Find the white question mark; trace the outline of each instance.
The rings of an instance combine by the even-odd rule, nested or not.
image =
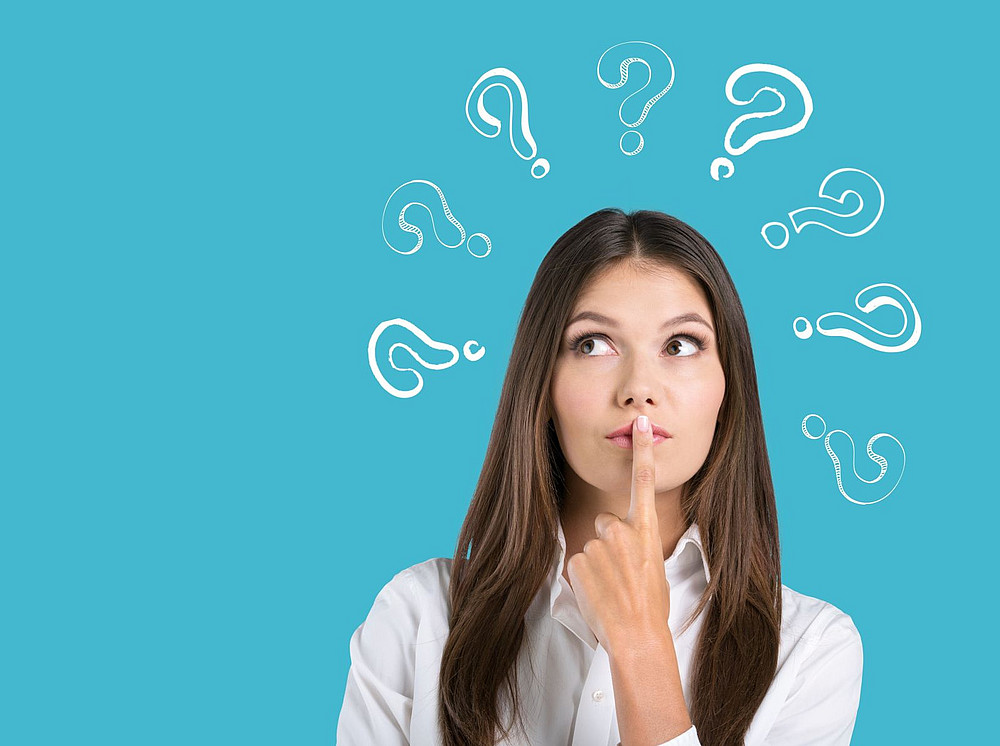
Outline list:
[[[847,338],[879,352],[896,353],[911,349],[920,339],[922,326],[920,317],[915,305],[907,294],[899,287],[890,283],[875,283],[864,288],[856,295],[855,304],[863,313],[870,313],[874,310],[883,306],[894,306],[902,313],[903,321],[901,330],[894,334],[888,334],[848,314],[837,312],[824,313],[816,321],[816,330],[826,336]],[[913,323],[909,335],[896,345],[886,345],[875,342],[849,328],[823,328],[822,323],[827,317],[842,318],[854,324],[860,325],[877,334],[887,338],[899,338],[907,331],[911,316]],[[809,320],[799,315],[793,322],[793,331],[798,338],[807,339],[812,335],[813,329]],[[906,301],[908,308],[895,298],[888,295],[873,293],[871,299],[866,302],[862,302],[862,296],[876,288],[890,288],[900,294]],[[800,330],[800,321],[804,325]]]
[[[430,215],[433,230],[440,243],[449,248],[456,248],[466,241],[466,232],[461,223],[453,216],[443,192],[437,185],[429,181],[418,179],[414,179],[403,184],[396,188],[389,197],[384,208],[382,218],[382,235],[387,244],[396,252],[405,255],[413,254],[420,249],[423,243],[423,233],[418,227],[404,220],[404,214],[410,206],[418,205],[425,208]],[[434,212],[424,203],[420,201],[408,201],[398,210],[397,221],[399,228],[406,232],[412,233],[417,236],[417,243],[411,250],[407,251],[400,250],[393,246],[386,234],[387,212],[392,199],[398,192],[411,184],[423,184],[431,186],[436,192],[445,218],[459,230],[462,239],[456,244],[452,246],[441,239],[437,232],[437,226],[434,220]],[[483,258],[491,252],[491,241],[487,235],[479,232],[473,234],[468,238],[470,245],[473,238],[479,237],[486,243],[486,252],[482,254],[474,254],[467,243],[467,248],[472,255],[478,258]]]
[[[637,127],[643,122],[652,106],[670,89],[674,81],[674,67],[671,59],[663,49],[654,44],[643,41],[630,41],[616,44],[603,52],[597,63],[597,75],[601,84],[610,89],[617,89],[626,83],[628,79],[628,67],[634,63],[640,63],[646,67],[649,72],[649,81],[642,88],[626,97],[619,107],[618,113],[620,121],[628,127]],[[601,65],[606,55],[613,50],[624,45],[647,45],[656,50],[665,57],[670,68],[670,82],[652,97],[645,102],[642,112],[635,122],[627,122],[622,115],[622,109],[629,100],[651,86],[654,75],[653,67],[643,58],[634,56],[622,57],[621,54],[615,58],[619,64],[619,79],[616,83],[604,79],[601,72]],[[629,130],[621,135],[619,146],[622,152],[628,156],[633,156],[640,152],[644,145],[644,138],[638,130]],[[630,132],[634,132],[639,137],[637,146],[633,151],[626,150],[623,143],[625,138]],[[625,49],[620,51],[627,53]]]
[[[870,174],[860,169],[852,168],[841,168],[832,172],[825,177],[819,188],[819,196],[835,201],[843,205],[849,194],[855,195],[860,203],[857,209],[849,213],[839,213],[819,207],[804,207],[787,213],[795,232],[799,234],[806,225],[819,225],[843,236],[856,237],[869,231],[880,220],[884,207],[884,192],[879,182]],[[823,221],[832,215],[834,222],[850,224],[852,218],[860,214],[866,208],[866,202],[861,193],[852,189],[844,188],[839,197],[834,196],[836,190],[831,183],[832,179],[842,184],[849,184],[853,178],[839,176],[846,173],[861,174],[877,187],[877,201],[878,207],[875,215],[869,222],[853,232],[844,232]],[[782,249],[788,244],[789,236],[788,228],[782,222],[772,221],[762,227],[761,234],[767,244],[774,249]],[[775,227],[781,230],[782,239],[775,244],[768,236],[768,230]],[[828,186],[834,193],[827,193]]]
[[[752,103],[761,92],[770,91],[776,94],[780,101],[779,107],[772,111],[750,113],[739,117],[730,125],[726,133],[724,143],[725,148],[730,155],[739,156],[761,141],[777,139],[791,135],[803,129],[811,116],[813,109],[812,97],[801,79],[783,67],[766,63],[750,63],[736,69],[727,80],[725,92],[729,102],[742,106]],[[776,130],[761,132],[751,137],[739,148],[733,148],[731,142],[732,135],[738,126],[746,120],[774,116],[785,109],[785,99],[781,92],[770,86],[760,87],[749,100],[737,99],[733,93],[734,84],[743,76],[754,72],[768,72],[778,75],[794,84],[802,96],[805,110],[802,118],[796,124]],[[736,168],[728,157],[718,157],[712,162],[710,170],[712,178],[717,181],[720,179],[720,168],[726,168],[727,172],[722,174],[722,178],[729,178]]]
[[[899,440],[890,434],[886,433],[877,433],[870,438],[866,445],[866,451],[870,460],[878,464],[880,469],[878,476],[870,480],[866,480],[859,475],[855,467],[856,450],[853,439],[845,430],[834,430],[826,433],[826,423],[820,415],[811,412],[802,421],[801,426],[803,434],[808,438],[815,440],[825,436],[824,442],[825,448],[833,464],[838,488],[843,497],[857,505],[870,505],[879,502],[889,496],[899,484],[905,467],[905,450]],[[876,500],[865,502],[850,497],[844,487],[841,460],[835,451],[830,445],[830,437],[837,433],[841,433],[847,437],[851,444],[851,464],[854,475],[859,480],[867,484],[874,484],[880,481],[885,475],[888,469],[888,460],[873,450],[872,444],[880,438],[886,437],[894,441],[899,447],[902,457],[902,464],[895,484],[881,497]],[[817,435],[811,434],[806,423],[812,417],[819,419],[822,424],[822,431]]]
[[[423,387],[423,378],[418,371],[412,368],[399,368],[393,360],[393,352],[400,347],[406,350],[423,366],[435,370],[440,370],[450,367],[458,360],[459,354],[457,349],[452,345],[435,341],[420,329],[405,319],[398,318],[381,322],[372,333],[368,346],[368,359],[371,370],[382,387],[389,393],[399,398],[410,398],[417,395]],[[416,388],[406,391],[398,389],[391,385],[380,370],[376,358],[376,347],[381,334],[391,326],[401,326],[409,330],[428,346],[437,349],[452,352],[452,359],[446,363],[438,364],[429,363],[423,360],[420,355],[405,343],[398,342],[391,345],[387,354],[390,364],[396,370],[414,372],[417,378]],[[463,346],[463,353],[466,359],[475,362],[482,358],[485,353],[485,348],[474,340],[469,340]],[[478,350],[472,352],[472,346],[477,346]]]
[[[520,158],[527,160],[535,158],[538,149],[530,131],[528,121],[528,103],[525,88],[516,74],[507,68],[497,67],[485,72],[474,85],[468,96],[466,104],[466,113],[468,121],[482,135],[493,138],[500,134],[502,128],[501,121],[486,110],[483,100],[486,92],[492,87],[501,87],[506,91],[510,100],[509,115],[509,129],[511,145]],[[516,105],[520,106],[520,129],[523,138],[530,148],[530,154],[522,155],[514,141],[513,119]],[[538,158],[531,166],[531,175],[537,179],[543,178],[550,170],[549,161],[544,158]],[[497,129],[492,133],[482,130],[473,119],[471,112],[471,101],[478,91],[476,110],[480,120]],[[515,84],[520,96],[516,103],[509,83]],[[487,80],[495,77],[501,79],[484,85]]]

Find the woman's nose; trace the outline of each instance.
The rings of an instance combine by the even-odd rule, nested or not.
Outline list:
[[[662,386],[662,381],[657,377],[661,374],[651,366],[640,363],[633,363],[630,367],[622,384],[621,392],[626,404],[640,402],[647,404],[656,404],[657,392]]]

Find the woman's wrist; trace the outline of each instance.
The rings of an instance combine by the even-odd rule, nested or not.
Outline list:
[[[646,632],[626,629],[613,636],[609,643],[607,649],[609,658],[613,664],[618,659],[622,665],[631,665],[651,657],[660,659],[669,658],[676,664],[676,652],[671,631],[665,624],[662,629],[650,630]]]

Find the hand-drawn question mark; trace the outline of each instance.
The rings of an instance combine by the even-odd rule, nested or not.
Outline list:
[[[417,395],[423,387],[423,378],[418,371],[412,368],[402,368],[397,366],[393,359],[393,352],[400,347],[408,351],[423,367],[438,370],[448,368],[458,361],[459,354],[457,348],[449,344],[435,341],[418,327],[401,317],[381,322],[372,333],[368,346],[368,357],[370,368],[381,386],[389,393],[399,398],[410,398]],[[417,378],[417,386],[413,389],[406,391],[393,387],[380,371],[376,358],[376,347],[382,332],[392,326],[401,326],[409,330],[428,346],[438,350],[444,350],[452,353],[452,359],[446,363],[438,364],[429,363],[422,359],[419,354],[405,343],[397,342],[390,346],[387,355],[390,364],[396,371],[413,371]],[[485,347],[470,339],[463,346],[463,354],[466,359],[475,362],[482,358],[485,353]],[[473,346],[479,347],[476,351],[472,351]]]
[[[846,431],[837,429],[826,434],[824,441],[825,448],[833,464],[838,488],[843,497],[855,504],[862,505],[870,505],[879,502],[889,496],[898,484],[905,468],[905,450],[899,440],[890,434],[886,433],[879,433],[871,437],[866,444],[866,451],[869,458],[880,466],[879,475],[873,479],[867,480],[858,475],[855,465],[856,453],[853,439]],[[837,433],[842,433],[850,442],[852,472],[857,479],[866,484],[874,484],[879,482],[885,475],[888,469],[888,460],[873,450],[872,445],[876,440],[884,437],[889,438],[897,444],[902,455],[902,461],[896,481],[888,491],[880,498],[867,502],[860,501],[850,497],[844,487],[841,461],[836,452],[830,445],[830,438]],[[826,423],[820,415],[811,412],[802,421],[801,426],[803,434],[808,438],[815,440],[821,438],[826,431]],[[822,431],[817,436],[810,433],[807,423],[810,417],[818,418],[822,424]]]
[[[493,138],[500,134],[502,128],[501,121],[486,110],[483,100],[486,92],[492,87],[500,87],[506,91],[510,100],[509,115],[509,130],[511,145],[520,158],[527,160],[535,158],[537,151],[536,143],[530,132],[528,121],[528,108],[527,95],[523,84],[514,72],[504,67],[496,67],[483,74],[474,85],[466,101],[466,113],[468,121],[482,135]],[[530,154],[524,156],[515,144],[513,122],[515,110],[520,107],[520,130],[524,140],[530,148]],[[532,165],[530,170],[533,178],[542,179],[550,170],[549,161],[544,158],[538,158]],[[472,99],[478,94],[476,111],[481,121],[497,129],[492,133],[484,131],[473,121],[471,105]],[[516,101],[511,90],[510,82],[515,85],[520,94]],[[486,82],[492,78],[498,78],[487,85]]]
[[[742,106],[752,103],[761,92],[770,91],[777,95],[780,101],[779,107],[771,111],[750,113],[739,117],[729,127],[725,136],[724,145],[727,152],[734,156],[741,155],[760,141],[777,139],[791,135],[803,129],[811,116],[813,109],[812,97],[801,79],[783,67],[765,63],[751,63],[735,69],[727,81],[725,91],[728,99],[731,103]],[[804,104],[804,115],[796,124],[776,130],[761,132],[751,137],[738,149],[732,148],[731,139],[737,127],[746,120],[775,116],[785,109],[785,98],[778,89],[768,86],[760,87],[749,100],[737,99],[733,93],[734,85],[739,78],[754,72],[766,72],[773,73],[793,83],[800,93]],[[726,157],[718,157],[711,163],[710,174],[717,182],[720,178],[720,168],[726,168],[727,172],[722,174],[722,178],[729,178],[734,172],[735,168],[732,161]]]
[[[624,85],[628,79],[628,67],[634,63],[640,63],[646,67],[649,72],[649,80],[642,88],[626,97],[619,107],[618,113],[620,121],[628,127],[638,127],[645,119],[650,109],[671,87],[674,81],[674,67],[671,59],[664,50],[652,43],[643,41],[628,41],[614,45],[603,52],[597,63],[597,76],[602,85],[610,89],[616,89]],[[637,56],[626,56],[634,48],[621,50],[614,58],[609,58],[609,62],[614,61],[619,65],[619,80],[613,83],[603,77],[601,70],[602,62],[608,53],[625,45],[646,45],[656,50],[665,57],[670,69],[670,79],[667,85],[645,102],[641,113],[635,122],[627,122],[622,114],[622,110],[630,99],[648,88],[652,89],[654,70],[647,60]],[[626,156],[633,156],[640,152],[644,145],[644,138],[638,130],[627,130],[620,138],[620,149]],[[638,135],[638,145],[633,151],[626,150],[623,143],[625,138],[630,132]],[[639,47],[637,51],[646,51]]]
[[[403,255],[413,254],[420,249],[423,243],[423,233],[419,228],[404,219],[404,214],[409,207],[416,205],[423,207],[430,214],[432,227],[439,242],[447,248],[456,248],[466,241],[466,233],[464,227],[453,215],[442,190],[432,182],[420,179],[414,179],[401,185],[394,190],[387,200],[382,214],[382,236],[391,249]],[[444,217],[460,231],[461,239],[457,244],[451,245],[444,241],[437,232],[437,225],[434,219],[434,211],[424,202],[417,200],[406,201],[399,209],[396,218],[399,229],[417,235],[417,244],[407,252],[394,247],[386,235],[387,215],[393,213],[388,208],[394,196],[405,188],[417,184],[428,185],[436,191],[438,198],[435,202],[435,207],[440,204]],[[477,232],[469,236],[467,248],[472,255],[478,258],[486,257],[491,252],[491,241],[486,234]],[[486,243],[486,252],[482,254],[475,254],[469,245],[476,236],[480,238]],[[410,187],[405,193],[415,193],[420,187]]]
[[[904,319],[901,330],[894,334],[888,334],[848,314],[837,312],[824,313],[816,321],[816,330],[825,336],[838,337],[845,337],[877,351],[891,353],[901,352],[911,348],[920,340],[922,324],[915,305],[908,295],[899,287],[890,283],[877,283],[868,286],[859,291],[855,299],[855,305],[864,313],[870,313],[874,310],[883,306],[893,306],[900,310]],[[822,325],[823,320],[830,317],[844,319],[850,322],[849,326],[859,325],[885,338],[898,338],[906,332],[912,318],[912,328],[908,336],[895,345],[885,345],[874,341],[848,327],[840,328],[829,328]],[[798,338],[807,339],[813,334],[811,322],[802,315],[793,320],[793,331]],[[879,288],[890,288],[904,298],[908,307],[892,296],[881,293],[870,293],[871,297],[866,303],[862,299],[867,293]],[[800,321],[803,325],[800,330]]]
[[[787,213],[796,233],[800,233],[806,225],[819,225],[842,236],[855,237],[867,232],[880,220],[884,207],[884,192],[879,182],[870,174],[860,169],[852,168],[840,168],[827,175],[823,180],[819,188],[819,196],[844,205],[848,195],[855,195],[859,201],[858,207],[849,213],[839,213],[820,207],[803,207]],[[782,249],[788,244],[789,236],[788,228],[782,222],[772,221],[762,227],[761,234],[767,244],[774,249]],[[867,180],[861,183],[868,188],[870,199],[866,201],[862,193],[846,187],[853,183],[857,185],[858,178],[856,174],[862,174]],[[878,204],[874,216],[862,219],[858,217],[870,203]],[[778,228],[782,234],[781,240],[776,243],[768,237],[768,229]],[[835,225],[845,228],[853,227],[853,231],[839,230]],[[835,196],[837,188],[842,188],[840,196]],[[871,184],[877,189],[877,193],[871,189]]]

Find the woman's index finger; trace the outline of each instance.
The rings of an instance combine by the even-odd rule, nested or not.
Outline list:
[[[632,429],[633,461],[630,505],[627,520],[635,524],[658,532],[657,517],[655,507],[655,471],[654,442],[651,424],[647,416],[640,416],[634,420]],[[639,419],[645,419],[647,431],[643,432],[638,428]]]

